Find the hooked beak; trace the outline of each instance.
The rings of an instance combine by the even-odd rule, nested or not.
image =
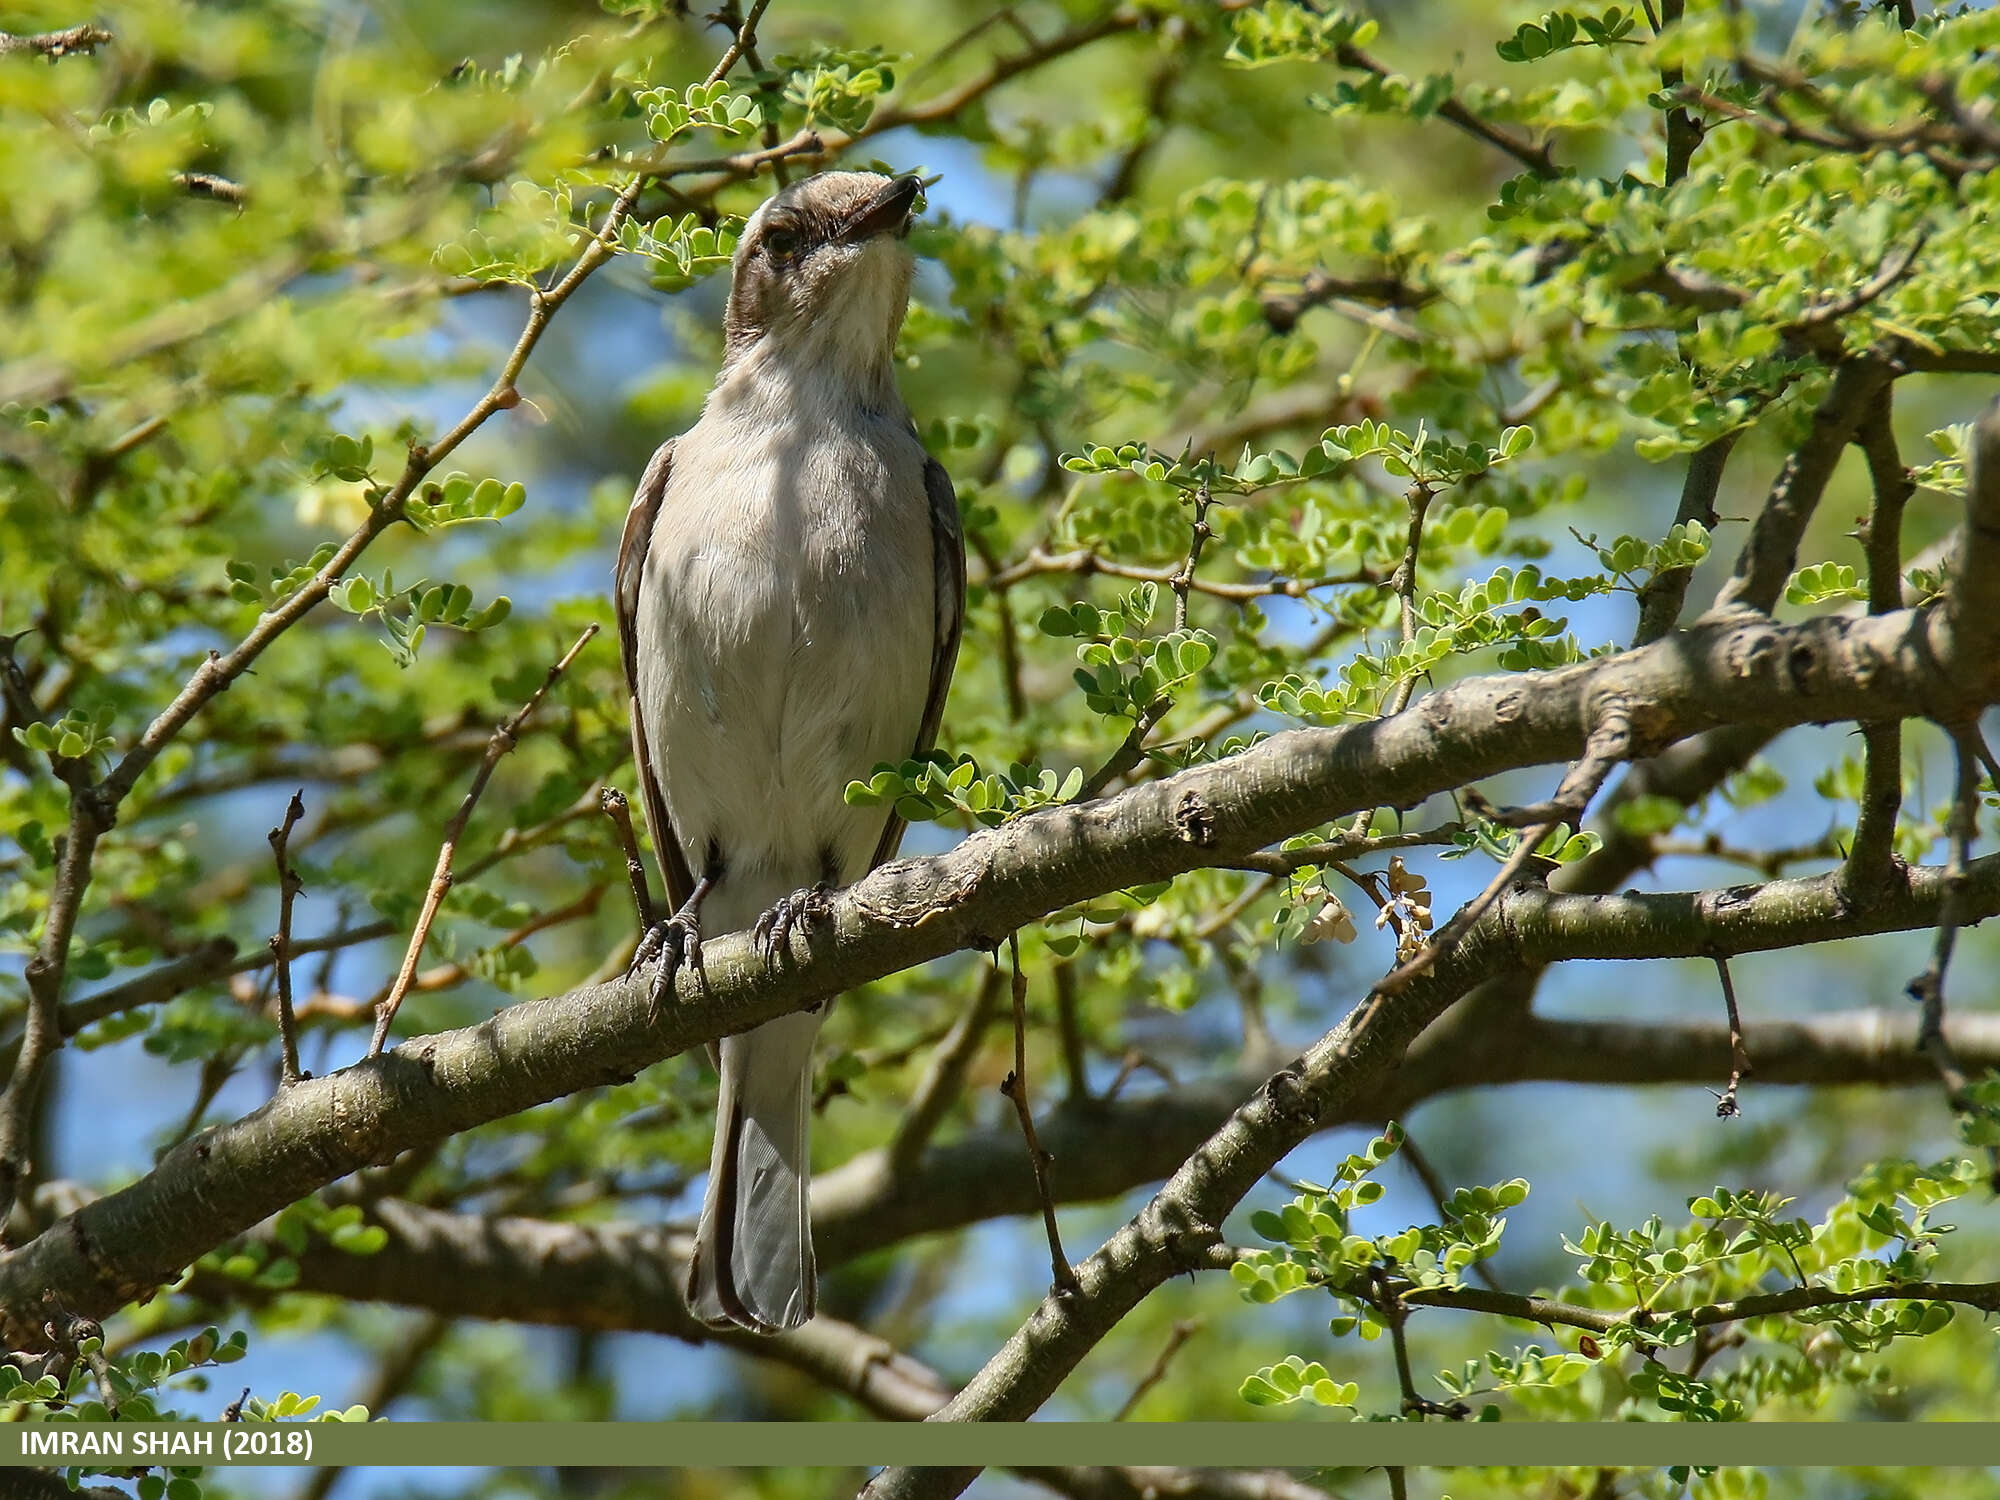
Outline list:
[[[843,226],[838,237],[842,244],[858,244],[877,236],[893,234],[900,237],[908,231],[911,209],[921,187],[916,177],[900,177],[891,180]]]

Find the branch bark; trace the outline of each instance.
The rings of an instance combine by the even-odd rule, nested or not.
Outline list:
[[[887,974],[963,948],[991,949],[996,936],[1084,898],[1234,860],[1287,836],[1374,805],[1412,806],[1434,793],[1512,768],[1577,757],[1608,702],[1627,705],[1636,749],[1654,749],[1727,722],[1769,725],[1952,710],[1964,717],[1992,699],[2000,661],[1953,662],[1948,606],[1865,618],[1825,617],[1789,627],[1739,612],[1635,651],[1537,675],[1461,679],[1393,719],[1280,734],[1234,757],[1140,785],[1095,803],[1051,808],[972,836],[944,856],[890,863],[839,895],[799,963],[777,972],[764,966],[741,935],[710,944],[706,977],[680,975],[674,1002],[649,1021],[645,984],[625,979],[511,1007],[479,1026],[420,1039],[327,1078],[303,1082],[246,1119],[201,1133],[167,1154],[146,1177],[67,1218],[0,1261],[0,1325],[19,1347],[37,1336],[25,1310],[50,1286],[78,1313],[100,1314],[154,1289],[203,1252],[296,1199],[356,1169],[582,1087],[623,1079],[660,1058],[761,1023]],[[1604,917],[1578,914],[1547,949],[1516,941],[1513,963],[1538,963],[1584,951],[1603,956],[1656,956],[1693,929],[1636,898],[1557,898],[1619,901],[1641,939],[1625,955],[1607,951]],[[1933,873],[1912,872],[1905,891],[1858,912],[1812,906],[1783,928],[1787,943],[1916,923]],[[1442,1012],[1467,964],[1498,956],[1472,938],[1383,1012],[1387,1017]],[[1763,904],[1701,896],[1703,948],[1728,941],[1727,920]],[[1326,1075],[1344,1087],[1402,1050],[1373,1042]],[[1527,896],[1500,905],[1517,929]]]
[[[1184,1162],[1147,1206],[1077,1268],[1079,1289],[1045,1299],[987,1365],[932,1421],[1007,1421],[1028,1419],[1127,1311],[1168,1278],[1213,1262],[1221,1249],[1218,1225],[1255,1183],[1334,1112],[1397,1065],[1411,1041],[1498,964],[1544,965],[1564,955],[1565,940],[1584,940],[1595,957],[1704,956],[1750,951],[1785,929],[1786,945],[1853,934],[1883,920],[1930,927],[1948,899],[1970,911],[1972,883],[1982,889],[1976,908],[1990,913],[2000,901],[2000,859],[1990,857],[1967,868],[1965,885],[1936,869],[1911,871],[1904,887],[1869,909],[1853,910],[1835,874],[1733,891],[1680,895],[1565,896],[1538,886],[1517,887],[1401,995],[1380,1006],[1359,1005],[1290,1067],[1273,1076]],[[945,1500],[962,1492],[976,1470],[891,1468],[863,1490],[867,1500]]]
[[[517,1216],[464,1214],[382,1197],[368,1204],[369,1219],[388,1234],[383,1249],[362,1258],[316,1244],[301,1257],[298,1290],[402,1305],[448,1315],[707,1339],[713,1334],[678,1311],[688,1245],[685,1234],[656,1225],[616,1221],[558,1223]],[[1530,1018],[1490,1027],[1462,1005],[1414,1044],[1400,1068],[1320,1118],[1318,1129],[1405,1115],[1423,1101],[1457,1089],[1531,1082],[1661,1086],[1706,1084],[1729,1068],[1732,1042],[1725,1025]],[[1037,1211],[1039,1201],[1015,1131],[994,1127],[933,1148],[899,1172],[880,1150],[865,1153],[813,1181],[814,1234],[824,1266],[836,1266],[915,1237]],[[1229,1117],[1257,1080],[1225,1077],[1193,1081],[1167,1094],[1059,1106],[1042,1122],[1045,1140],[1069,1144],[1076,1167],[1055,1185],[1061,1202],[1100,1202],[1166,1176]],[[1916,1043],[1916,1020],[1904,1012],[1868,1010],[1747,1026],[1743,1042],[1758,1057],[1760,1085],[1930,1086],[1936,1073]],[[2000,1015],[1960,1015],[1946,1024],[1953,1051],[1969,1068],[2000,1067]],[[218,1301],[240,1292],[219,1279],[200,1288]]]
[[[29,52],[53,61],[71,54],[93,54],[98,47],[111,43],[115,38],[110,31],[92,24],[79,24],[65,29],[35,34],[20,34],[0,32],[0,56],[21,52]]]

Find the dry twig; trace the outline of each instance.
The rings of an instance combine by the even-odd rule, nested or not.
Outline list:
[[[1743,1042],[1743,1029],[1736,995],[1726,957],[1718,954],[1714,959],[1727,1012],[1731,1053],[1731,1071],[1725,1091],[1717,1095],[1717,1117],[1734,1118],[1741,1114],[1738,1102],[1738,1090],[1742,1078],[1753,1070]]]
[[[287,1087],[301,1080],[291,974],[293,904],[302,887],[301,878],[287,856],[291,833],[304,812],[302,790],[294,792],[281,825],[268,834],[278,873],[280,898],[277,934],[269,941],[276,973],[276,988],[281,1050],[280,1087]]]
[[[602,810],[612,822],[624,858],[641,934],[650,932],[654,925],[654,911],[647,874],[638,845],[627,797],[615,787],[605,786],[600,795]]]
[[[1111,1420],[1119,1422],[1127,1420],[1146,1395],[1163,1380],[1173,1359],[1179,1351],[1203,1326],[1202,1319],[1179,1319],[1172,1325],[1167,1341],[1153,1363],[1136,1384]]]
[[[424,945],[441,902],[453,883],[452,868],[458,841],[497,764],[517,740],[517,735],[553,684],[599,630],[594,622],[549,670],[541,684],[517,712],[494,730],[481,764],[466,795],[447,828],[424,903],[398,973],[379,1009],[368,1055],[379,1055],[398,1008],[411,986]]]
[[[1054,1286],[1060,1292],[1080,1291],[1080,1283],[1062,1247],[1053,1200],[1047,1181],[1047,1168],[1053,1159],[1041,1146],[1029,1102],[1025,1070],[1026,1000],[1027,984],[1020,960],[1018,934],[1010,934],[1009,945],[1012,968],[1012,993],[1015,1034],[1015,1064],[999,1088],[1013,1104],[1027,1144],[1049,1244]]]

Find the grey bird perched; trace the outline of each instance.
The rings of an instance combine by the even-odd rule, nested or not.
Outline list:
[[[618,550],[616,596],[640,789],[675,915],[642,944],[642,959],[660,950],[654,1003],[679,962],[699,962],[700,931],[754,928],[767,962],[783,955],[793,928],[823,914],[827,888],[852,881],[896,852],[903,821],[844,802],[846,783],[933,746],[959,644],[965,585],[963,537],[951,480],[923,448],[894,381],[893,350],[906,310],[913,265],[904,241],[918,183],[871,173],[827,172],[785,188],[750,217],[735,253],[723,366],[696,425],[658,449],[640,482]],[[689,1305],[705,1320],[772,1332],[802,1324],[815,1309],[815,1272],[807,1200],[812,1053],[821,1013],[809,1010],[721,1040],[717,1131],[688,1284]]]

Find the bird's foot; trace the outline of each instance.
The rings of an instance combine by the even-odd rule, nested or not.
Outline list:
[[[832,909],[827,882],[821,881],[811,887],[793,892],[777,901],[759,917],[753,929],[753,941],[767,964],[775,965],[781,955],[788,952],[788,940],[794,928],[809,928],[831,918]]]
[[[689,904],[666,921],[652,926],[643,934],[627,973],[637,973],[650,963],[655,964],[649,995],[648,1010],[649,1020],[657,1020],[663,1000],[679,970],[685,966],[699,973],[703,971],[702,943],[698,912]]]

